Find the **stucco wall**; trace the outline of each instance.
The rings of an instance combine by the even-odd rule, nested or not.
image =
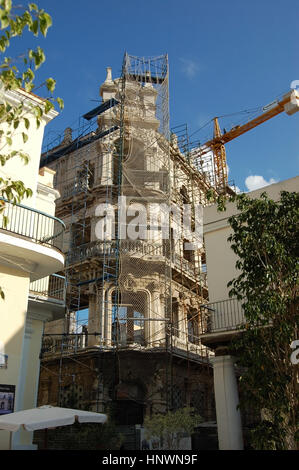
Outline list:
[[[228,292],[227,283],[238,275],[235,265],[237,258],[230,246],[227,240],[231,232],[228,222],[228,218],[237,212],[235,204],[229,203],[225,212],[218,212],[215,205],[204,208],[204,236],[206,252],[208,281],[209,295],[209,301],[214,302],[228,299]],[[299,190],[299,176],[293,178],[277,183],[268,186],[248,193],[249,197],[256,198],[260,197],[261,193],[266,192],[273,199],[278,201],[281,191],[287,191],[291,192]]]
[[[0,309],[1,320],[0,339],[4,344],[4,354],[8,355],[7,368],[0,368],[0,384],[11,385],[15,385],[16,389],[16,398],[18,393],[20,374],[22,350],[28,298],[29,280],[29,274],[19,270],[13,269],[0,265],[0,284],[5,293],[5,301],[1,300]],[[0,431],[0,449],[7,448],[9,441],[9,433],[5,431]]]

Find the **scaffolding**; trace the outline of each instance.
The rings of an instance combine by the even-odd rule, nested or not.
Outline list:
[[[146,364],[153,355],[160,358],[160,368],[155,373],[160,387],[163,382],[163,392],[160,398],[167,409],[174,409],[179,401],[177,389],[192,387],[192,382],[180,373],[175,361],[187,361],[188,371],[196,362],[209,370],[209,353],[200,343],[200,305],[208,300],[206,273],[204,269],[204,247],[188,251],[185,246],[191,240],[174,238],[176,223],[171,212],[167,212],[167,207],[189,205],[192,223],[195,219],[195,207],[206,205],[206,192],[211,183],[196,165],[188,140],[187,128],[169,135],[168,57],[140,58],[125,53],[120,77],[112,81],[111,69],[107,68],[107,77],[101,88],[103,103],[84,115],[75,140],[68,128],[61,143],[43,154],[42,164],[57,169],[56,186],[62,195],[57,205],[57,215],[66,222],[68,230],[66,246],[67,313],[63,331],[46,331],[43,344],[43,358],[55,358],[58,363],[58,403],[63,404],[63,393],[66,384],[76,384],[75,364],[93,370],[98,382],[96,409],[100,411],[99,403],[104,402],[108,395],[115,401],[123,392],[122,385],[127,379],[126,363],[129,353],[139,352]],[[100,237],[104,213],[109,224],[110,236]],[[95,354],[96,364],[84,360],[91,351]],[[134,232],[132,223],[138,219],[139,233]],[[158,395],[154,388],[150,390],[147,397]],[[142,208],[146,208],[146,218],[141,217]],[[81,312],[88,309],[88,321]],[[122,217],[123,213],[127,215],[124,223]],[[163,219],[165,226],[158,226]]]

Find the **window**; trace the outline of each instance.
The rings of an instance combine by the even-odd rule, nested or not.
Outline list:
[[[178,303],[177,298],[173,298],[172,303],[172,319],[173,335],[177,337],[179,337],[179,327],[180,329],[179,320],[179,307]]]
[[[116,291],[114,291],[112,295],[112,342],[124,345],[136,344],[145,345],[145,336],[146,322],[142,319],[147,316],[147,295],[143,292],[127,292],[129,291],[122,292],[121,298],[116,299]]]
[[[194,250],[186,249],[185,248],[186,244],[191,243],[187,241],[189,240],[184,239],[183,242],[183,258],[189,262],[191,263],[194,262]]]
[[[188,193],[187,188],[183,185],[180,190],[180,195],[181,193],[182,199],[184,204],[188,204],[190,203],[190,199]]]
[[[199,344],[199,327],[198,312],[194,310],[196,309],[192,309],[188,312],[187,317],[188,338],[188,341],[195,344]]]

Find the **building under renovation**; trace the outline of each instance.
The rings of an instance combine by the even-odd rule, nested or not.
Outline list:
[[[41,164],[56,171],[55,186],[61,196],[56,202],[56,215],[66,223],[65,252],[67,256],[65,273],[66,281],[66,320],[49,323],[46,328],[42,346],[39,394],[39,404],[78,406],[101,412],[114,409],[117,424],[129,426],[143,423],[145,415],[192,405],[205,421],[214,421],[213,376],[208,349],[200,344],[200,306],[208,301],[204,248],[200,242],[194,243],[195,214],[206,204],[206,194],[211,185],[212,168],[198,154],[182,144],[182,135],[169,134],[168,61],[167,56],[144,59],[125,54],[121,76],[113,80],[111,68],[107,68],[107,78],[100,88],[101,103],[82,117],[78,135],[69,127],[60,142],[43,153]],[[186,229],[182,208],[188,208],[192,229]],[[171,206],[179,210],[166,211]]]

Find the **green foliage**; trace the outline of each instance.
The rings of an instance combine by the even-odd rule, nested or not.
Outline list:
[[[40,46],[23,53],[23,71],[19,70],[16,65],[16,61],[4,55],[10,45],[13,38],[19,36],[21,37],[26,29],[35,36],[46,36],[48,30],[52,23],[50,15],[33,3],[28,4],[27,9],[19,6],[14,6],[10,0],[0,0],[0,22],[1,26],[0,45],[1,60],[0,73],[0,162],[2,166],[10,159],[16,156],[21,157],[24,163],[28,162],[29,157],[25,152],[8,149],[13,146],[14,138],[17,132],[21,133],[24,145],[28,140],[28,132],[30,125],[29,114],[36,117],[36,126],[39,127],[43,115],[49,113],[54,107],[54,100],[62,110],[63,102],[61,98],[54,99],[50,95],[39,104],[25,105],[25,99],[16,105],[11,104],[6,97],[5,92],[16,90],[21,88],[30,93],[37,87],[34,82],[36,70],[45,62],[45,55]],[[55,89],[56,81],[52,78],[48,78],[45,82],[46,90],[52,94]],[[10,182],[10,188],[22,197],[27,194],[23,191],[22,196],[18,192],[18,187],[14,187],[13,182]],[[0,196],[4,196],[2,192],[6,182],[2,179],[0,189]],[[44,84],[39,84],[39,89]]]
[[[264,420],[257,425],[255,429],[251,431],[251,443],[253,448],[261,450],[285,450],[284,442],[285,434],[284,430],[280,428],[279,424],[276,420],[274,415],[273,421]]]
[[[212,188],[210,188],[206,193],[206,197],[208,202],[217,204],[218,210],[219,211],[225,211],[226,209],[226,204],[227,198],[225,195],[221,194],[220,195]]]
[[[61,427],[48,431],[48,448],[52,448],[64,450],[118,450],[121,446],[124,439],[123,435],[119,433],[112,419],[109,417],[106,423],[102,424],[94,423],[79,423],[75,422],[73,425],[65,427]]]
[[[227,285],[231,288],[230,295],[242,301],[246,322],[246,331],[232,344],[239,363],[244,372],[240,380],[242,399],[241,408],[262,410],[262,421],[252,432],[252,445],[258,449],[293,449],[295,445],[295,436],[297,428],[299,407],[297,385],[298,366],[293,365],[290,360],[290,345],[293,340],[298,338],[298,272],[299,264],[298,260],[299,246],[298,230],[299,226],[299,194],[282,191],[278,202],[274,201],[264,193],[256,200],[245,194],[235,196],[231,199],[236,203],[238,214],[228,219],[233,231],[229,239],[232,249],[237,256],[236,268],[241,273]]]
[[[189,436],[193,433],[195,428],[202,420],[201,416],[194,414],[193,408],[186,407],[164,414],[156,414],[151,417],[146,417],[144,421],[145,434],[147,439],[156,438],[160,440],[161,447],[163,446],[163,442],[166,442],[167,448],[169,450],[174,449],[178,449],[180,441],[185,434]]]
[[[18,104],[9,101],[8,94],[21,88],[27,92],[31,92],[37,88],[34,82],[36,77],[35,73],[45,61],[44,51],[39,46],[22,54],[22,71],[16,66],[17,61],[5,55],[14,37],[21,37],[26,30],[30,32],[37,38],[40,34],[45,37],[52,22],[51,16],[34,3],[30,3],[27,8],[19,5],[14,6],[11,0],[0,0],[0,52],[1,56],[0,73],[0,165],[3,166],[14,157],[18,157],[27,165],[30,156],[22,150],[11,150],[14,144],[14,139],[17,134],[21,134],[24,146],[28,140],[28,131],[30,127],[29,115],[35,116],[36,128],[40,126],[43,115],[48,114],[54,107],[54,100],[62,110],[63,102],[61,98],[52,98],[56,83],[53,78],[47,79],[44,84],[38,86],[46,85],[47,93],[52,93],[46,99],[42,99],[39,105],[25,103],[26,97]],[[32,193],[31,189],[25,187],[22,181],[14,181],[9,178],[2,178],[0,180],[0,197],[8,199],[12,203],[20,202],[25,197],[30,197]],[[0,215],[6,206],[0,204]],[[4,299],[4,293],[0,289],[0,298]],[[4,223],[6,218],[2,215]]]

